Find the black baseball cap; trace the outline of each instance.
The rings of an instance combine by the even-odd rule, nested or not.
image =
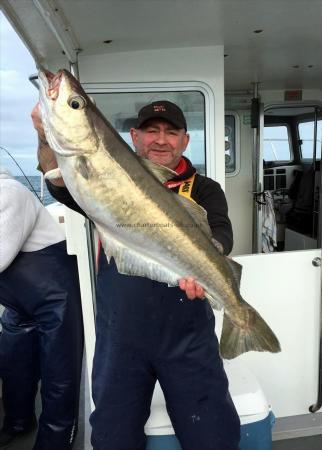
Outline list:
[[[141,108],[138,114],[137,124],[136,127],[140,128],[148,121],[154,119],[162,119],[170,123],[179,129],[183,128],[187,131],[187,125],[186,120],[182,111],[177,105],[169,101],[163,100],[159,100],[161,101],[156,101]]]

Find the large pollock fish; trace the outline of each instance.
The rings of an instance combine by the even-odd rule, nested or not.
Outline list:
[[[204,210],[196,204],[170,191],[163,183],[174,176],[174,172],[167,168],[153,163],[136,155],[112,127],[88,97],[76,79],[65,69],[54,75],[40,71],[40,101],[42,118],[48,143],[56,154],[59,169],[47,173],[48,178],[62,176],[69,191],[75,200],[95,224],[108,259],[114,257],[119,273],[143,276],[175,286],[181,277],[193,276],[204,289],[211,306],[218,309],[224,308],[223,329],[220,344],[220,351],[223,358],[230,359],[250,350],[275,352],[280,351],[279,342],[269,327],[257,312],[243,300],[239,292],[241,266],[219,253],[216,249]]]

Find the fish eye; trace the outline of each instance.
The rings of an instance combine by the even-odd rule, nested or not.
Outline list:
[[[86,102],[85,98],[79,95],[73,95],[69,97],[68,101],[68,105],[73,109],[77,110],[82,109],[86,106]]]

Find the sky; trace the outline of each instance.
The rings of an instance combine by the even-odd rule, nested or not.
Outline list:
[[[37,160],[36,156],[37,148],[37,135],[33,127],[30,115],[33,107],[36,103],[38,99],[38,92],[28,79],[29,76],[36,73],[36,67],[33,58],[1,11],[0,12],[0,145],[10,152],[22,167],[24,171],[27,175],[36,175],[40,173],[36,170],[37,164]],[[13,175],[21,175],[19,170],[3,150],[0,150],[0,159],[1,165],[9,169]]]

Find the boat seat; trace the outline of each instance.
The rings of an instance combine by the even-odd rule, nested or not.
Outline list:
[[[308,169],[302,171],[297,171],[295,178],[289,190],[289,196],[293,201],[293,205],[289,212],[286,215],[286,224],[288,228],[300,233],[311,236],[313,236],[314,230],[314,213],[315,193],[316,177],[319,173],[320,167],[319,160],[315,166],[311,165]]]

